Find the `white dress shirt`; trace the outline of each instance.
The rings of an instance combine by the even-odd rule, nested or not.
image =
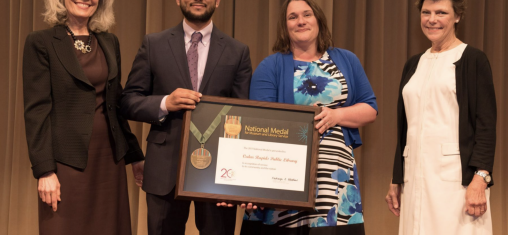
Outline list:
[[[207,60],[209,51],[209,48],[213,26],[213,22],[212,22],[200,31],[196,31],[189,26],[186,22],[186,20],[183,20],[184,40],[186,53],[190,47],[192,43],[191,41],[191,37],[194,32],[198,32],[202,34],[202,39],[198,46],[198,81],[197,88],[199,92],[200,85],[202,81]],[[162,100],[160,106],[159,117],[163,118],[162,117],[167,115],[168,111],[165,104],[166,102],[167,94]]]

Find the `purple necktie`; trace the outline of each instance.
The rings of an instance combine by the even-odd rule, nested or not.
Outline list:
[[[194,32],[191,37],[191,45],[187,52],[187,57],[190,76],[194,92],[195,91],[197,91],[198,85],[198,69],[197,71],[198,65],[198,44],[201,40],[202,38],[202,34],[198,32]]]

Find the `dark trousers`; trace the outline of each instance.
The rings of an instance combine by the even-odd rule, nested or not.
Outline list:
[[[174,200],[175,188],[168,194],[162,196],[146,193],[148,220],[148,235],[185,235],[185,228],[189,213],[190,205],[191,201],[179,200]],[[215,203],[195,202],[194,201],[195,213],[195,221],[197,229],[200,231],[200,235],[234,235],[236,219],[236,207],[229,208],[217,207]]]

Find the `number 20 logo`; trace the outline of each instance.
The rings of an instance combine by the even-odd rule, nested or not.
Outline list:
[[[232,169],[227,169],[223,168],[222,167],[221,172],[223,172],[222,176],[220,177],[223,178],[231,178],[231,173],[233,172]]]

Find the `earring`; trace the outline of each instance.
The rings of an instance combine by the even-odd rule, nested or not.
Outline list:
[[[460,21],[458,20],[454,21],[457,23]]]

